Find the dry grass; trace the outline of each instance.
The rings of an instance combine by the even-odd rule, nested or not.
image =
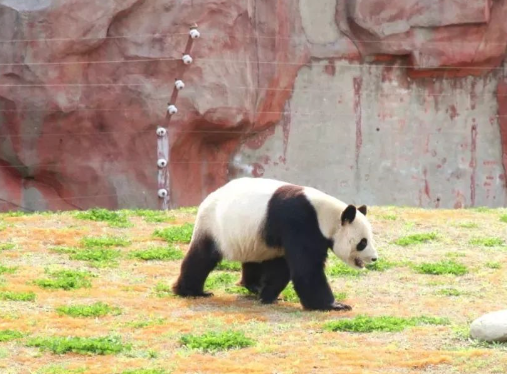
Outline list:
[[[0,293],[35,293],[33,301],[15,301],[8,298],[0,299],[0,330],[18,331],[24,337],[0,343],[0,373],[121,373],[136,369],[153,369],[153,373],[424,373],[440,374],[457,373],[503,374],[507,365],[506,347],[480,345],[465,338],[468,323],[484,313],[504,308],[507,297],[507,246],[480,246],[490,238],[500,238],[507,244],[507,224],[500,219],[507,210],[472,210],[438,211],[385,207],[372,207],[369,214],[382,258],[395,264],[383,271],[370,271],[361,276],[335,276],[329,279],[334,292],[346,295],[344,302],[354,306],[351,312],[303,312],[299,304],[281,301],[277,305],[264,306],[251,297],[227,292],[223,287],[214,290],[215,296],[208,299],[179,299],[166,292],[157,292],[157,285],[171,285],[178,274],[181,259],[139,260],[133,254],[143,250],[168,245],[163,239],[153,236],[154,230],[193,222],[193,212],[173,212],[169,221],[146,218],[148,214],[125,213],[132,225],[117,227],[110,222],[81,219],[74,214],[12,216],[0,215],[0,244],[9,244],[0,253],[0,264],[16,270],[0,275]],[[95,338],[116,335],[133,348],[129,351],[111,355],[52,354],[27,345],[29,339],[67,336]],[[422,316],[447,318],[449,325],[418,325],[396,332],[351,333],[327,331],[323,327],[327,322],[358,316],[416,318]],[[115,267],[96,267],[88,261],[72,260],[69,255],[55,251],[55,247],[82,247],[84,237],[120,237],[130,241],[130,245],[114,248],[122,253]],[[186,334],[230,331],[238,331],[253,341],[253,345],[243,348],[209,353],[180,346],[180,338]],[[33,281],[46,277],[46,271],[60,268],[91,272],[91,287],[66,290],[41,288]],[[93,305],[98,302],[119,307],[121,312],[90,318],[74,317],[57,312],[60,307],[70,305]],[[417,273],[417,265],[449,260],[467,266],[468,273],[461,275],[434,275]],[[438,233],[437,239],[400,246],[394,243],[400,238],[423,233]],[[175,243],[185,253],[189,244]]]

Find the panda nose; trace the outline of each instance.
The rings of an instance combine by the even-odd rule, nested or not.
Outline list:
[[[373,262],[376,262],[377,260],[377,258],[371,258],[372,263]]]

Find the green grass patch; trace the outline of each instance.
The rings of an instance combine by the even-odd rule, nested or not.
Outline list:
[[[384,220],[388,220],[392,221],[397,220],[397,216],[394,214],[384,214],[386,215],[381,215],[380,218]]]
[[[482,238],[474,238],[469,241],[469,244],[476,246],[491,247],[505,246],[505,241],[501,238],[495,237],[486,237]]]
[[[449,252],[445,254],[445,257],[450,258],[459,258],[466,257],[466,254],[461,252]]]
[[[36,213],[35,212],[23,211],[19,210],[21,211],[10,211],[2,213],[0,213],[0,217],[19,217],[31,215]]]
[[[500,221],[506,223],[507,223],[507,214],[505,215],[501,215],[500,217]]]
[[[4,243],[0,244],[0,252],[7,250],[11,250],[15,248],[15,245],[11,243]]]
[[[117,247],[125,247],[130,245],[131,241],[127,239],[119,237],[110,237],[106,236],[104,237],[86,237],[81,240],[82,246],[86,248],[96,248]]]
[[[1,264],[0,265],[0,275],[7,274],[11,274],[16,272],[17,268],[18,267],[13,267],[5,266]]]
[[[25,344],[29,347],[36,347],[44,351],[49,351],[55,354],[75,353],[80,354],[87,355],[91,354],[104,355],[118,354],[131,349],[131,345],[122,343],[121,339],[117,337],[100,337],[96,338],[90,337],[40,337],[31,339]]]
[[[157,318],[153,319],[143,319],[143,320],[127,322],[125,325],[136,329],[140,329],[153,326],[160,325],[161,325],[166,322],[166,318]]]
[[[225,261],[222,261],[217,265],[216,270],[229,271],[241,271],[242,269],[241,263],[237,262],[228,261],[224,260]]]
[[[0,342],[6,342],[22,338],[24,335],[24,334],[18,331],[12,330],[0,330]]]
[[[458,224],[458,227],[463,228],[471,229],[472,228],[477,228],[480,226],[476,223],[472,222],[463,222]]]
[[[61,306],[56,309],[57,313],[61,315],[65,315],[73,317],[77,317],[88,318],[92,317],[94,318],[103,317],[107,315],[117,315],[121,314],[121,309],[117,307],[113,307],[101,302],[99,302],[89,305],[77,305]]]
[[[282,292],[281,294],[281,298],[283,301],[296,303],[300,301],[300,300],[294,288],[292,283],[290,283]],[[339,292],[341,293],[334,293],[335,300],[339,302],[345,300],[347,296],[348,295],[344,292]]]
[[[131,370],[124,371],[120,374],[166,374],[167,372],[163,369],[135,369]]]
[[[485,266],[488,268],[493,269],[500,269],[501,267],[501,263],[497,262],[488,262],[486,264],[485,262]]]
[[[233,349],[240,349],[254,345],[254,341],[246,336],[242,332],[229,330],[224,332],[210,332],[199,335],[188,334],[182,335],[179,341],[181,345],[189,349],[200,350],[207,352],[223,351]]]
[[[164,283],[158,283],[155,287],[155,295],[160,298],[167,297],[175,296],[175,295],[172,290],[172,288],[171,286]]]
[[[233,285],[225,287],[225,292],[231,294],[237,294],[246,296],[250,295],[254,295],[249,290],[241,286]]]
[[[36,297],[35,293],[31,292],[20,292],[4,291],[0,291],[0,300],[7,301],[25,301],[30,302],[35,301]]]
[[[323,327],[325,330],[363,333],[378,332],[399,332],[411,327],[423,325],[445,325],[450,324],[448,320],[444,318],[427,317],[425,316],[409,318],[405,318],[390,316],[369,317],[364,315],[360,315],[350,319],[343,319],[332,321],[325,323]]]
[[[175,210],[175,212],[191,214],[196,214],[198,210],[198,207],[196,206],[191,206],[189,207],[181,207]]]
[[[160,238],[170,243],[190,243],[193,231],[194,225],[189,223],[178,226],[173,226],[163,229],[158,229],[154,231],[153,236]]]
[[[115,250],[108,248],[87,248],[71,255],[69,259],[75,260],[86,261],[91,262],[91,264],[97,267],[104,267],[113,265],[117,263],[117,259],[121,257],[121,251]]]
[[[364,275],[364,272],[353,268],[342,262],[342,261],[334,259],[330,261],[329,265],[326,266],[325,271],[327,275],[333,277],[337,276],[342,277],[358,277]]]
[[[225,272],[212,272],[206,280],[205,285],[205,289],[222,289],[232,285],[239,280],[236,274]]]
[[[172,246],[166,247],[155,247],[149,248],[145,250],[133,251],[128,255],[132,258],[139,259],[145,261],[163,261],[161,260],[170,261],[179,260],[183,258],[184,254],[179,248]]]
[[[86,368],[70,369],[63,365],[51,365],[44,368],[37,372],[39,374],[82,374],[86,373],[87,369]]]
[[[42,288],[51,289],[57,289],[70,290],[74,289],[87,288],[91,287],[91,283],[89,278],[93,276],[91,273],[85,271],[65,270],[50,271],[46,270],[46,274],[50,277],[47,278],[35,280],[34,283],[35,284]]]
[[[454,288],[445,288],[438,291],[437,292],[438,295],[449,296],[455,297],[463,295],[464,294],[460,291]]]
[[[175,215],[170,214],[166,211],[157,210],[136,209],[132,210],[123,210],[126,214],[135,216],[143,218],[145,222],[152,223],[158,223],[171,222],[175,221]]]
[[[435,232],[432,232],[428,233],[422,233],[414,234],[398,238],[394,243],[396,245],[405,247],[407,246],[420,244],[438,240],[438,236]]]
[[[380,259],[373,263],[366,266],[366,269],[372,271],[382,272],[390,269],[399,265],[398,263],[389,261],[385,259],[381,258]]]
[[[480,213],[489,213],[493,211],[493,209],[492,208],[484,207],[474,207],[476,208],[471,208],[471,210]]]
[[[464,265],[456,262],[452,260],[445,260],[440,262],[428,263],[423,263],[418,265],[414,265],[414,269],[419,273],[423,274],[438,275],[451,275],[460,276],[468,273],[468,268]]]
[[[118,212],[100,208],[96,208],[85,211],[79,212],[74,215],[78,219],[95,221],[102,222],[107,222],[110,227],[124,228],[133,226],[131,222],[128,220],[128,216],[123,212]]]

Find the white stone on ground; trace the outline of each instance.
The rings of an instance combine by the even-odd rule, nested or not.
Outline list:
[[[507,310],[502,310],[483,315],[471,323],[470,330],[472,338],[490,342],[507,342]]]

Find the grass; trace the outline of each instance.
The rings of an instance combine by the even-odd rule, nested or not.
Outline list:
[[[95,318],[102,317],[112,314],[113,315],[117,315],[121,314],[121,309],[117,307],[113,307],[109,305],[102,302],[98,302],[90,305],[75,305],[61,306],[56,308],[57,313],[61,315],[65,315],[73,317]]]
[[[501,238],[495,237],[485,237],[483,238],[474,238],[469,241],[469,245],[488,247],[494,247],[503,246],[505,245],[505,241]]]
[[[454,297],[461,296],[463,293],[460,291],[454,288],[445,288],[438,291],[437,294],[445,296],[450,296]]]
[[[217,290],[218,289],[224,288],[233,284],[238,281],[238,277],[234,274],[226,272],[212,272],[206,280],[205,285],[205,289]]]
[[[456,262],[452,260],[444,260],[444,261],[429,263],[423,263],[418,265],[414,265],[414,269],[419,273],[423,274],[438,275],[452,275],[459,276],[464,275],[468,273],[468,268],[464,265]]]
[[[193,231],[194,225],[188,223],[178,226],[173,226],[163,229],[158,229],[154,231],[153,236],[164,240],[171,244],[174,243],[190,243]]]
[[[229,271],[241,271],[242,269],[241,263],[237,262],[233,262],[224,260],[217,265],[216,270]]]
[[[477,228],[480,226],[476,223],[472,222],[463,222],[458,224],[458,227],[465,228]]]
[[[70,259],[75,260],[86,261],[90,262],[93,266],[100,267],[104,267],[114,265],[121,256],[121,252],[113,249],[100,247],[93,247],[82,249],[74,247],[56,247],[52,249],[52,250],[58,253],[70,254]]]
[[[121,374],[165,374],[168,372],[163,369],[132,369],[134,370],[130,370],[122,371]]]
[[[364,272],[353,268],[342,262],[343,261],[333,259],[326,267],[325,271],[328,276],[333,277],[358,277],[364,275]]]
[[[438,235],[433,232],[429,232],[431,233],[422,233],[414,234],[398,238],[394,243],[399,246],[403,246],[403,247],[420,244],[429,242],[434,241],[438,239]]]
[[[282,292],[281,295],[281,299],[284,301],[289,302],[298,303],[300,300],[291,282]],[[338,302],[344,301],[347,297],[347,295],[344,291],[339,293],[334,293],[335,300]]]
[[[484,265],[487,267],[491,269],[500,269],[502,267],[500,263],[498,262],[488,262]]]
[[[11,250],[15,248],[15,245],[11,243],[4,243],[0,244],[0,252],[7,250]]]
[[[150,210],[142,209],[137,209],[135,210],[127,210],[123,211],[126,215],[131,215],[143,218],[145,222],[152,223],[160,223],[171,222],[175,221],[175,216],[165,211]]]
[[[380,218],[386,220],[390,221],[394,221],[397,220],[397,216],[394,214],[384,214],[386,215],[381,215]]]
[[[125,247],[131,245],[131,241],[127,239],[119,237],[106,236],[104,237],[86,237],[81,240],[82,246],[86,248],[96,248],[117,247]]]
[[[503,215],[501,215],[500,218],[500,222],[502,222],[507,223],[507,214]]]
[[[86,373],[86,368],[83,368],[71,369],[65,366],[61,365],[50,365],[50,366],[43,368],[39,371],[38,370],[37,374],[82,374]]]
[[[92,275],[91,273],[83,271],[68,270],[64,270],[50,271],[46,270],[46,274],[48,274],[49,278],[39,279],[34,281],[35,284],[42,288],[51,289],[56,289],[71,290],[83,288],[91,288],[91,283],[89,279]]]
[[[30,302],[35,301],[36,297],[35,293],[33,292],[22,292],[4,291],[0,291],[0,300],[7,301],[19,301]]]
[[[157,325],[161,325],[166,322],[166,318],[157,318],[155,319],[146,319],[135,321],[128,322],[126,325],[135,329],[139,329]]]
[[[16,272],[17,268],[18,267],[11,267],[0,264],[0,275],[7,274],[12,274]]]
[[[18,331],[12,330],[0,330],[0,342],[8,342],[14,340],[16,340],[21,338],[25,335],[24,334]]]
[[[278,303],[263,306],[257,296],[245,297],[249,292],[235,283],[241,276],[239,262],[223,262],[210,278],[213,296],[209,298],[182,298],[174,296],[171,289],[180,272],[181,260],[155,260],[166,255],[161,248],[178,247],[185,253],[189,246],[153,237],[154,231],[194,222],[193,213],[176,210],[163,213],[176,218],[171,223],[155,222],[130,212],[124,212],[136,227],[124,229],[110,227],[108,223],[77,219],[72,211],[46,215],[34,214],[1,218],[8,228],[0,234],[0,243],[14,244],[16,248],[0,252],[2,266],[19,268],[14,274],[0,276],[0,329],[24,333],[21,338],[0,344],[0,371],[61,374],[81,373],[166,372],[208,373],[271,372],[336,372],[353,373],[381,371],[386,374],[415,372],[485,374],[499,374],[507,365],[507,344],[480,346],[470,339],[458,339],[452,332],[457,325],[469,330],[470,322],[485,313],[505,308],[507,266],[503,265],[502,248],[473,247],[467,242],[474,237],[499,237],[507,241],[506,230],[507,224],[499,221],[500,214],[507,214],[507,209],[492,210],[490,214],[478,214],[465,209],[449,210],[372,207],[372,223],[380,253],[379,261],[360,272],[361,276],[343,275],[347,266],[330,253],[326,273],[332,268],[338,275],[327,277],[337,301],[352,305],[352,312],[332,311],[322,313],[304,311],[290,283],[283,292]],[[181,344],[180,336],[190,334],[196,337],[209,332],[221,333],[227,330],[239,331],[256,343],[248,348],[219,351],[228,347],[219,339],[218,348],[190,348]],[[402,319],[403,331],[385,332],[375,330],[390,329],[393,325],[372,328],[372,333],[334,332],[322,328],[326,323],[352,319],[359,315],[372,317],[389,316]],[[118,334],[120,344],[132,343],[132,349],[105,356],[95,353],[97,346],[72,354],[72,349],[80,350],[79,344],[70,344],[62,339],[77,337],[95,339]],[[84,272],[90,288],[39,288],[33,280],[56,279],[49,274],[61,269]],[[117,268],[91,268],[92,262],[72,259],[71,255],[97,248],[120,251]],[[439,262],[452,259],[470,269],[466,276],[422,274],[414,270],[415,264]],[[413,233],[437,232],[440,240],[403,248],[393,243],[397,239]],[[119,238],[130,241],[131,246],[83,246],[82,238]],[[435,325],[417,324],[411,319],[418,316],[447,317],[452,324]],[[58,344],[27,348],[26,344],[36,337],[40,339],[61,339]],[[60,346],[54,351],[65,351],[59,358],[52,353],[51,346]],[[476,223],[479,228],[457,227],[470,222]],[[110,308],[90,308],[99,301]],[[395,220],[381,218],[384,213],[396,216]],[[118,308],[122,311],[105,313],[104,309]],[[364,320],[362,330],[369,330]],[[408,231],[409,222],[415,231]]]
[[[342,319],[325,323],[323,327],[325,330],[363,333],[378,332],[399,332],[411,327],[423,325],[445,325],[449,324],[449,320],[442,318],[428,317],[424,316],[420,317],[407,318],[388,316],[369,317],[364,315],[359,315],[351,319]]]
[[[254,341],[246,336],[242,332],[229,330],[224,332],[208,332],[200,335],[186,334],[180,337],[180,344],[187,348],[195,350],[201,350],[207,352],[225,351],[225,350],[245,348],[254,345]]]
[[[39,337],[30,339],[26,344],[29,347],[36,347],[43,351],[49,351],[55,354],[65,354],[70,352],[85,355],[89,354],[104,355],[118,354],[131,349],[131,345],[122,343],[121,339],[115,336],[108,336],[106,337],[99,337],[95,338],[91,337]]]
[[[155,292],[156,296],[160,298],[165,297],[175,296],[175,295],[172,290],[171,286],[164,283],[158,283],[155,287]]]
[[[129,254],[129,257],[145,261],[173,261],[183,259],[184,254],[179,248],[172,246],[166,247],[154,247],[143,250],[134,251]]]
[[[133,227],[132,223],[128,220],[128,216],[123,212],[117,212],[98,208],[97,208],[75,213],[76,218],[84,220],[88,220],[100,222],[106,222],[112,227],[120,228],[124,228]]]

